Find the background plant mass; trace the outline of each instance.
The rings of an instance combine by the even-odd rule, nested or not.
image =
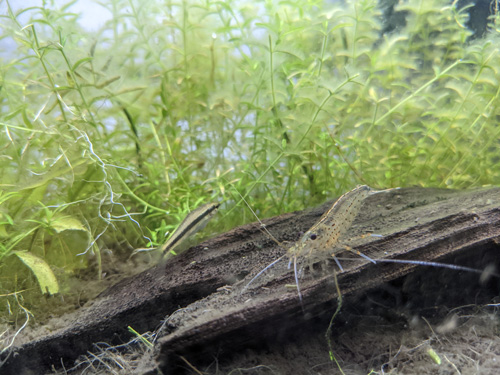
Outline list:
[[[500,19],[494,2],[485,35],[474,38],[466,25],[468,12],[449,1],[402,1],[385,13],[375,0],[337,2],[309,1],[161,1],[107,0],[100,3],[113,15],[97,33],[84,30],[71,10],[73,2],[61,7],[48,2],[44,6],[14,10],[6,0],[2,1],[2,38],[16,47],[1,57],[0,160],[0,289],[4,321],[16,321],[18,314],[65,302],[37,297],[44,293],[75,297],[79,293],[76,281],[86,277],[95,281],[117,270],[116,260],[128,259],[134,249],[159,246],[189,211],[207,201],[223,201],[218,218],[210,226],[218,232],[253,219],[235,192],[240,192],[259,216],[265,217],[314,205],[344,193],[360,182],[378,188],[418,185],[461,189],[499,183],[498,153],[500,106]]]

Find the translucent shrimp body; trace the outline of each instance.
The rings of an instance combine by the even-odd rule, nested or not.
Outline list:
[[[296,259],[300,257],[308,256],[322,252],[331,251],[336,245],[340,237],[349,229],[360,210],[365,200],[373,190],[368,186],[364,185],[360,185],[341,196],[332,206],[328,211],[326,211],[317,223],[307,231],[297,243],[288,250],[290,258]]]

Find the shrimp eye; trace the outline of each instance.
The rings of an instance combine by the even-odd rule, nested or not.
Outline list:
[[[314,233],[310,235],[310,239],[312,240],[315,240],[317,237],[318,236]]]

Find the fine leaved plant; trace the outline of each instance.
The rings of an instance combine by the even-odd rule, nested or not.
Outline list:
[[[71,9],[72,3],[59,7],[48,1],[41,7],[22,8],[4,0],[1,9],[2,42],[14,47],[0,56],[0,169],[0,295],[22,291],[30,309],[46,304],[35,297],[52,289],[42,286],[49,269],[67,300],[72,292],[71,281],[89,270],[94,280],[105,276],[109,254],[125,262],[136,249],[160,246],[189,212],[205,202],[223,202],[218,217],[210,223],[207,232],[223,231],[254,218],[242,203],[242,195],[261,218],[299,209],[336,197],[360,183],[379,188],[416,185],[462,189],[498,183],[500,175],[496,150],[500,136],[500,88],[499,14],[493,11],[485,36],[474,39],[467,25],[468,10],[444,0],[400,2],[394,10],[404,21],[390,29],[377,0],[367,0],[332,3],[319,1],[255,2],[238,1],[108,0],[99,3],[111,16],[97,32],[85,30]],[[40,269],[30,258],[44,262]]]

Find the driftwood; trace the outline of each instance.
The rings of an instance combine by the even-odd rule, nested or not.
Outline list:
[[[53,367],[71,368],[78,356],[92,349],[92,343],[102,341],[114,344],[126,342],[130,337],[126,327],[131,326],[140,332],[157,329],[167,316],[155,347],[140,373],[178,373],[179,369],[211,361],[214,355],[223,351],[235,353],[250,347],[262,347],[265,343],[285,338],[299,327],[320,319],[328,321],[337,305],[337,295],[333,273],[336,272],[342,296],[349,298],[422,268],[414,264],[372,263],[339,247],[335,251],[338,257],[354,259],[341,261],[345,272],[340,272],[328,255],[300,264],[303,271],[300,280],[302,302],[298,297],[293,270],[288,270],[288,260],[280,261],[248,286],[254,275],[284,254],[285,250],[274,243],[262,232],[257,224],[250,224],[235,229],[192,248],[166,265],[160,265],[115,285],[78,313],[74,323],[70,327],[15,349],[1,369],[2,374],[42,373]],[[466,266],[482,268],[500,263],[498,255],[500,235],[500,189],[496,188],[471,191],[459,191],[436,189],[408,188],[370,196],[346,237],[349,246],[373,259],[409,259],[425,261],[455,262]],[[312,226],[332,202],[312,210],[286,214],[265,221],[267,229],[282,241],[296,241],[300,233]],[[384,237],[358,238],[367,232],[380,234]]]

